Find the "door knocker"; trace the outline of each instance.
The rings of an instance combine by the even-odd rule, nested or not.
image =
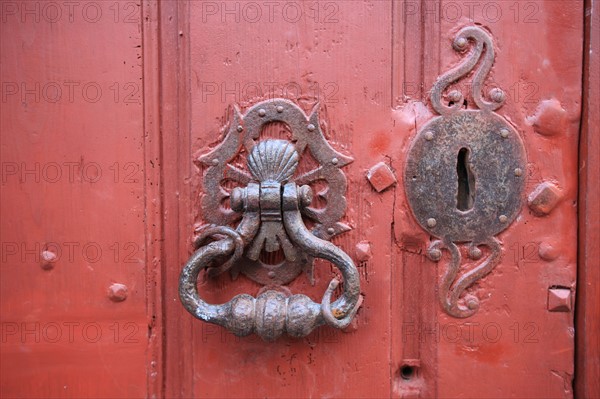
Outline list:
[[[222,143],[197,160],[208,167],[204,175],[203,216],[208,223],[200,229],[195,241],[196,250],[183,268],[180,278],[179,293],[184,307],[196,318],[223,326],[240,337],[255,333],[267,341],[273,341],[285,332],[292,337],[305,337],[316,327],[325,323],[337,328],[345,328],[351,322],[361,303],[359,275],[351,258],[327,239],[350,229],[339,221],[345,213],[346,178],[340,168],[353,160],[337,152],[328,144],[320,128],[317,108],[309,115],[292,102],[284,99],[274,99],[259,103],[251,107],[244,115],[236,108],[228,131]],[[199,274],[204,268],[210,276],[229,271],[234,279],[240,273],[267,287],[255,298],[247,294],[238,295],[225,304],[208,304],[200,298],[196,285]],[[340,282],[335,278],[331,281],[319,305],[303,294],[289,295],[271,287],[288,283],[305,270],[314,284],[312,271],[314,258],[322,258],[334,264],[343,275],[343,294],[331,303],[332,294]],[[291,134],[290,140],[260,138],[263,126],[274,122],[286,122]],[[275,265],[262,262],[261,254],[282,251],[285,260]],[[318,164],[299,174],[299,163],[306,150]],[[327,205],[319,208],[312,207],[313,195],[320,196]],[[323,180],[327,187],[314,193],[310,184]],[[303,216],[313,224],[312,231],[307,228]]]
[[[438,78],[431,92],[431,104],[439,115],[424,125],[413,140],[407,159],[404,178],[407,199],[417,221],[425,230],[439,239],[430,243],[427,254],[432,261],[441,261],[443,249],[450,252],[450,261],[444,272],[439,288],[439,299],[445,312],[454,317],[463,318],[473,315],[479,308],[479,298],[466,290],[492,271],[500,261],[501,243],[495,236],[508,227],[518,214],[524,189],[525,151],[520,135],[506,120],[494,112],[504,104],[505,93],[497,87],[489,91],[490,102],[482,97],[482,87],[494,61],[494,49],[491,37],[479,27],[465,27],[459,31],[453,42],[453,48],[459,52],[466,51],[472,42],[472,49],[461,64]],[[472,71],[479,62],[479,67],[472,77],[472,99],[477,109],[466,109],[466,102],[460,90],[452,90],[447,95],[449,106],[441,100],[445,90]],[[459,274],[462,261],[461,251],[457,243],[468,243],[467,254],[476,265]]]

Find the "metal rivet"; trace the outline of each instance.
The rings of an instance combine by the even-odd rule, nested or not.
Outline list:
[[[434,218],[431,218],[427,219],[427,226],[431,228],[435,227],[437,223],[436,219]]]
[[[434,137],[434,133],[431,131],[427,131],[425,134],[425,138],[427,141],[431,141]]]
[[[118,283],[114,283],[109,287],[108,291],[108,295],[109,299],[115,302],[121,302],[125,300],[127,298],[128,294],[128,290],[126,285]]]
[[[282,113],[284,109],[284,107],[280,105],[276,107],[276,109],[278,113]]]
[[[470,247],[469,254],[470,258],[476,260],[481,258],[482,254],[482,252],[478,247],[474,246],[471,249]]]
[[[502,223],[506,223],[508,219],[506,215],[500,215],[499,217],[499,221]]]
[[[441,252],[439,249],[430,249],[428,252],[428,254],[429,258],[433,261],[439,261],[441,258],[442,253]]]
[[[54,252],[46,250],[42,252],[41,257],[44,262],[40,266],[45,270],[50,270],[54,268],[54,263],[57,259],[57,256]]]
[[[458,102],[461,100],[462,96],[461,92],[457,90],[452,90],[448,95],[449,100],[456,103],[457,102]]]
[[[500,132],[501,137],[506,138],[509,136],[509,131],[506,129],[501,129]]]
[[[548,291],[547,304],[547,309],[552,312],[570,312],[572,309],[572,293],[569,287],[551,286]]]
[[[368,170],[366,176],[371,185],[377,192],[381,192],[395,184],[397,181],[393,171],[392,171],[388,165],[383,162],[379,162]]]
[[[459,49],[460,49],[464,48],[467,44],[467,39],[463,37],[462,37],[455,41],[455,47]]]
[[[561,190],[556,186],[548,181],[544,181],[538,185],[528,197],[528,206],[535,215],[539,217],[547,215],[558,205],[562,197]]]
[[[314,131],[315,129],[315,125],[311,124],[310,123],[307,127],[308,130],[310,131]]]
[[[514,175],[517,176],[521,176],[523,172],[521,168],[516,168],[514,171]]]
[[[539,244],[538,253],[540,257],[540,258],[546,261],[552,261],[558,258],[560,254],[559,253],[559,252],[555,247],[548,243],[543,242]]]
[[[371,247],[370,243],[367,241],[362,241],[358,243],[357,243],[355,249],[356,247],[356,259],[360,262],[365,262],[372,258],[372,254]]]
[[[335,229],[331,227],[327,229],[327,233],[330,235],[333,235],[335,233]]]
[[[478,306],[478,300],[475,298],[470,298],[467,302],[466,304],[468,308],[472,310],[477,308]]]
[[[216,166],[217,165],[219,164],[219,159],[216,158],[212,160],[212,164]]]
[[[534,132],[546,136],[550,136],[563,134],[568,131],[567,127],[569,114],[561,102],[554,98],[552,99],[541,101],[536,108],[536,111],[532,118]]]
[[[243,131],[243,126],[239,125],[237,127],[237,131],[239,132]]]
[[[269,271],[268,273],[268,277],[272,279],[275,278],[276,274],[274,271]]]
[[[331,162],[333,165],[337,165],[339,161],[337,158],[332,158]]]
[[[504,101],[505,99],[505,95],[504,91],[498,88],[493,88],[495,89],[490,90],[490,96],[493,101],[497,103],[500,103]]]
[[[266,110],[264,109],[259,109],[258,114],[260,115],[258,116],[264,117],[266,114]]]

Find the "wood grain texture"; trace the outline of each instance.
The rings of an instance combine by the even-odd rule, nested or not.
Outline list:
[[[165,373],[163,325],[165,319],[164,312],[163,290],[162,286],[164,265],[162,256],[165,246],[163,231],[163,211],[161,155],[162,142],[160,133],[161,129],[161,109],[160,48],[161,42],[159,32],[160,23],[159,4],[151,0],[142,2],[142,35],[144,86],[144,155],[145,169],[144,180],[145,188],[144,205],[145,209],[146,261],[147,313],[149,318],[147,365],[147,397],[156,398],[165,396],[164,387]]]
[[[584,74],[583,86],[584,94],[583,103],[582,126],[580,141],[579,179],[579,257],[577,306],[576,310],[577,328],[576,332],[577,348],[575,383],[575,391],[578,398],[600,398],[600,267],[598,267],[600,234],[600,180],[600,116],[598,112],[600,106],[600,4],[596,1],[586,1],[585,18]]]
[[[442,397],[571,397],[574,371],[574,312],[551,312],[548,308],[549,287],[559,286],[575,292],[577,257],[577,171],[579,119],[581,113],[582,23],[583,5],[577,1],[539,1],[535,2],[496,2],[470,9],[473,22],[486,28],[494,38],[496,60],[487,80],[484,94],[494,87],[502,88],[507,94],[506,104],[496,112],[515,126],[524,141],[528,160],[525,195],[529,196],[541,182],[550,182],[560,189],[560,201],[549,215],[537,217],[524,201],[519,216],[508,229],[498,235],[502,245],[501,261],[494,271],[475,285],[474,290],[482,301],[478,313],[469,319],[455,320],[440,313],[439,322],[441,336],[438,348],[438,394]],[[451,40],[461,25],[468,23],[469,4],[442,1],[441,6],[448,16],[441,20],[441,65],[455,66],[461,57],[451,47]],[[453,4],[459,4],[464,17],[458,21],[448,17]],[[549,102],[560,104],[555,113],[547,112]],[[550,124],[544,116],[551,115],[557,117],[557,121]],[[458,83],[457,88],[468,90],[468,83]],[[549,129],[555,132],[552,136],[541,134]],[[459,327],[461,334],[457,339],[455,326]],[[557,45],[566,42],[573,44],[569,46]]]
[[[190,1],[190,21],[197,21],[189,25],[191,113],[191,135],[194,151],[200,153],[219,141],[222,130],[230,118],[233,104],[240,104],[242,108],[266,98],[287,97],[299,102],[307,112],[319,100],[322,121],[326,124],[326,136],[338,151],[354,156],[355,161],[344,169],[349,178],[348,209],[345,220],[354,228],[333,241],[354,257],[358,241],[369,241],[373,257],[359,264],[362,291],[367,299],[358,314],[356,331],[342,332],[323,326],[303,340],[283,338],[272,344],[265,344],[255,336],[239,339],[221,328],[193,320],[194,338],[190,348],[194,354],[194,394],[198,397],[236,397],[255,396],[304,397],[352,395],[359,396],[388,396],[390,391],[389,368],[390,286],[390,228],[393,199],[392,190],[377,195],[365,179],[365,173],[373,164],[386,159],[383,153],[391,138],[387,112],[389,105],[390,3],[373,5],[353,2],[321,3],[311,10],[311,4],[292,3],[284,10],[282,2],[274,13],[272,23],[264,9],[261,23],[252,23],[244,12],[245,3],[219,3],[216,10],[207,9],[205,4]],[[260,286],[240,276],[235,282],[225,275],[215,281],[209,281],[199,286],[206,300],[222,303],[241,291],[256,295]],[[304,274],[289,285],[293,293],[304,293],[319,301],[332,275],[332,267],[325,262],[316,261],[316,285],[312,288]],[[200,171],[193,174],[191,182],[197,195],[201,194]],[[296,21],[293,6],[302,7],[302,15]],[[382,222],[378,224],[369,221],[367,215]],[[179,234],[189,236],[191,231],[182,229]],[[377,23],[382,29],[368,29]],[[356,51],[347,51],[353,45]]]
[[[347,218],[354,230],[334,241],[351,254],[355,243],[368,240],[375,256],[362,267],[365,304],[358,317],[358,329],[345,335],[322,327],[314,337],[299,341],[284,339],[267,346],[254,337],[238,339],[219,327],[193,321],[194,393],[198,396],[325,396],[329,395],[422,397],[459,395],[485,397],[520,395],[570,398],[573,373],[573,313],[548,312],[548,288],[559,286],[574,290],[576,274],[576,206],[577,134],[581,94],[581,46],[557,49],[552,43],[562,40],[580,44],[582,35],[581,4],[574,2],[493,3],[501,10],[474,9],[471,2],[415,2],[416,9],[378,3],[346,2],[337,4],[338,22],[329,24],[302,16],[295,22],[281,9],[260,16],[245,3],[205,4],[190,2],[190,25],[180,29],[189,40],[190,77],[181,81],[191,92],[191,142],[197,155],[218,143],[231,116],[231,105],[240,104],[242,108],[269,97],[288,97],[309,108],[319,96],[330,139],[336,147],[351,154],[356,161],[348,167],[349,185]],[[487,84],[506,90],[509,100],[499,113],[516,126],[526,141],[529,160],[527,194],[543,181],[551,181],[561,189],[561,202],[548,217],[538,218],[525,205],[517,222],[499,238],[503,241],[503,259],[497,270],[474,287],[485,305],[472,320],[449,319],[437,306],[437,279],[442,270],[422,257],[428,238],[415,223],[406,204],[400,177],[406,148],[417,129],[433,116],[427,107],[427,91],[438,75],[461,59],[449,46],[459,28],[473,23],[485,26],[495,39],[497,60]],[[242,279],[234,281],[225,276],[201,284],[201,292],[209,301],[224,302],[239,292],[256,293],[259,287]],[[545,101],[558,101],[566,121],[555,138],[536,134],[535,117]],[[363,177],[369,168],[382,160],[389,164],[400,181],[395,187],[377,195]],[[326,266],[317,263],[317,289],[312,289],[301,277],[290,286],[318,298],[328,278]],[[193,198],[190,216],[198,223],[203,222],[196,195],[202,195],[200,169],[191,174]],[[540,259],[541,248],[551,248],[560,255],[551,261]],[[335,99],[326,90],[315,96],[314,87],[335,83]],[[463,16],[450,18],[447,13],[459,6]],[[412,378],[403,374],[403,366],[414,366]],[[360,341],[361,350],[353,353],[355,339]],[[367,29],[377,21],[380,30]],[[498,367],[509,368],[498,375]],[[389,346],[385,355],[380,346]]]
[[[147,392],[146,381],[148,339],[144,197],[143,119],[140,9],[137,3],[90,2],[86,5],[74,2],[71,12],[64,3],[28,2],[2,2],[0,33],[2,98],[0,123],[2,171],[0,292],[2,337],[0,349],[0,397],[145,397]],[[122,303],[110,300],[108,291],[113,282],[127,286],[127,297]]]
[[[579,1],[474,2],[470,1],[334,1],[329,2],[147,1],[86,2],[71,10],[64,2],[0,2],[1,166],[0,397],[482,397],[572,397],[573,377],[578,397],[598,397],[599,352],[598,185],[599,172],[598,23],[597,1],[589,0],[584,43],[583,4]],[[255,336],[238,338],[222,328],[191,318],[178,299],[179,272],[190,254],[193,228],[204,221],[201,205],[203,170],[192,161],[222,140],[235,103],[243,109],[273,96],[289,98],[308,111],[318,105],[326,137],[335,149],[355,159],[343,169],[348,178],[347,211],[343,221],[353,228],[332,240],[357,262],[364,302],[352,326],[342,331],[323,326],[304,339],[282,338],[268,345]],[[547,216],[537,216],[524,204],[518,219],[502,235],[502,260],[496,269],[469,290],[481,298],[481,310],[472,318],[460,320],[447,316],[439,307],[437,287],[445,263],[433,263],[423,255],[431,238],[417,225],[408,206],[402,182],[406,150],[419,128],[434,116],[427,96],[436,77],[462,60],[450,44],[460,27],[475,24],[485,28],[494,38],[497,58],[485,88],[502,87],[508,100],[498,113],[516,128],[527,145],[527,195],[545,181],[557,187],[561,199]],[[225,275],[199,282],[200,294],[210,302],[225,302],[240,292],[256,295],[261,287],[241,275],[236,281]],[[316,261],[315,287],[301,274],[288,288],[319,301],[336,269],[326,262]],[[549,288],[577,291],[576,333],[573,312],[548,312]],[[381,162],[390,167],[398,182],[378,193],[366,179],[368,169]],[[109,287],[116,282],[127,286],[129,296],[120,303],[109,299]],[[286,129],[271,124],[262,137],[283,138]],[[456,86],[468,92],[469,77]],[[62,19],[53,22],[55,8],[59,5]]]
[[[178,288],[180,267],[187,259],[190,242],[188,233],[192,228],[189,181],[191,174],[191,145],[189,133],[189,87],[186,83],[189,65],[187,55],[188,37],[178,33],[189,23],[188,2],[173,2],[168,1],[159,3],[160,35],[160,94],[161,98],[160,139],[161,157],[160,161],[163,229],[161,237],[164,241],[162,251],[162,285],[163,309],[162,330],[164,342],[164,394],[168,397],[193,397],[193,355],[192,347],[194,343],[191,320],[187,317],[179,299]]]

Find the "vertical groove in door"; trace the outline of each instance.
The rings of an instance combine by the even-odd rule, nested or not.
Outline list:
[[[144,213],[146,251],[145,249],[148,333],[149,342],[147,352],[147,398],[164,397],[164,345],[163,335],[164,327],[162,306],[162,258],[163,234],[162,213],[163,199],[161,195],[161,172],[160,105],[159,32],[158,3],[153,1],[145,1],[142,5],[142,41],[144,124]]]
[[[193,191],[190,186],[190,181],[194,173],[194,168],[192,160],[191,131],[190,70],[191,66],[190,57],[190,34],[189,1],[178,1],[177,34],[179,38],[178,86],[179,122],[179,133],[182,138],[181,142],[179,160],[181,169],[179,178],[180,188],[178,195],[184,199],[179,217],[178,227],[182,240],[180,244],[180,259],[177,265],[177,282],[176,286],[177,292],[179,285],[179,273],[183,265],[188,259],[190,252],[190,237],[188,232],[193,232],[192,219],[193,209],[195,202],[193,198]],[[194,371],[191,366],[194,362],[194,353],[192,346],[197,340],[194,327],[193,319],[191,319],[189,329],[190,338],[182,347],[189,351],[190,364],[186,365],[188,369],[184,374],[186,380],[184,384],[189,387],[191,393],[195,392],[194,379]],[[177,302],[180,317],[190,319],[189,314],[183,310],[177,293]],[[181,235],[182,227],[186,234]]]
[[[190,231],[189,220],[190,201],[187,180],[189,169],[183,166],[190,164],[189,119],[187,114],[189,85],[187,81],[185,51],[186,37],[184,27],[188,16],[183,12],[188,2],[159,2],[159,9],[161,118],[160,123],[161,157],[158,167],[162,170],[162,184],[161,191],[164,205],[162,214],[164,229],[160,239],[164,241],[162,258],[163,330],[165,364],[164,369],[165,388],[164,393],[166,397],[193,397],[193,362],[191,346],[193,342],[192,324],[191,319],[183,310],[179,301],[178,288],[178,279],[181,266],[188,257],[189,243],[186,236],[180,231]]]
[[[436,267],[425,260],[422,250],[426,245],[421,235],[408,232],[406,218],[412,217],[405,209],[406,201],[402,181],[402,172],[397,173],[400,182],[396,189],[392,233],[392,246],[394,250],[392,264],[392,304],[391,308],[392,326],[392,365],[391,376],[393,383],[392,397],[437,397],[437,343],[436,333],[438,326],[437,318],[438,310],[436,289],[438,276]],[[423,1],[416,2],[394,2],[392,29],[392,108],[406,106],[410,101],[428,103],[428,91],[439,73],[440,24],[428,10],[437,9],[440,2]],[[398,142],[407,142],[414,131],[397,127],[394,133]],[[405,161],[404,152],[400,152],[395,159],[396,171],[403,171]],[[413,115],[415,127],[421,122]]]
[[[583,398],[600,397],[600,382],[598,378],[600,374],[600,341],[598,335],[600,328],[600,271],[598,267],[600,231],[599,227],[600,207],[598,200],[600,189],[597,183],[600,177],[600,124],[597,110],[600,105],[600,96],[598,92],[598,86],[600,79],[600,3],[595,0],[587,0],[585,6],[585,17],[583,79],[583,95],[582,126],[579,143],[579,176],[580,182],[578,200],[579,211],[578,252],[578,271],[576,309],[576,335],[575,396]]]
[[[438,277],[437,267],[420,267],[425,259],[424,254],[420,258],[421,264],[415,265],[419,270],[420,279],[418,280],[422,288],[420,308],[421,312],[421,327],[425,333],[427,328],[432,328],[436,332],[425,340],[419,340],[420,350],[419,352],[422,364],[423,374],[426,384],[422,397],[438,397],[438,355],[439,331],[437,293]],[[442,4],[442,0],[431,1],[427,0],[421,0],[420,12],[419,17],[422,22],[421,43],[422,52],[420,57],[421,87],[421,101],[428,103],[429,91],[438,75],[439,51],[441,38],[440,33],[440,21],[430,11],[433,4],[433,10],[439,10]]]
[[[403,40],[405,33],[403,26],[403,8],[402,2],[392,1],[391,36],[391,69],[390,67],[391,76],[390,80],[391,84],[390,88],[391,108],[395,108],[403,98],[403,92],[404,62],[404,49]]]

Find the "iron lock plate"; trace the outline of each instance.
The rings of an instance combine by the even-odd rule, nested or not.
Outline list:
[[[453,115],[435,118],[425,125],[414,140],[409,150],[405,178],[406,193],[416,219],[422,227],[434,236],[457,242],[476,241],[480,238],[493,236],[506,228],[518,214],[524,185],[523,171],[525,166],[523,145],[517,132],[505,121],[495,113],[475,110],[464,110]],[[461,177],[460,168],[467,170]],[[461,201],[471,203],[461,207]],[[470,196],[466,201],[460,196]]]
[[[461,53],[470,49],[460,64],[446,72],[437,79],[431,91],[431,105],[439,115],[423,126],[414,139],[410,147],[405,168],[404,181],[406,196],[416,221],[436,239],[430,243],[427,253],[430,259],[436,262],[442,261],[443,249],[450,255],[442,274],[438,290],[440,303],[444,311],[454,317],[463,318],[473,316],[480,307],[479,299],[470,288],[478,281],[493,271],[500,261],[501,243],[495,236],[511,224],[519,212],[525,184],[526,155],[523,143],[517,131],[503,118],[494,112],[502,106],[505,100],[505,93],[499,88],[490,89],[486,100],[482,93],[484,82],[493,65],[495,54],[491,35],[479,26],[469,26],[461,29],[454,38],[453,49]],[[444,91],[472,72],[471,101],[467,102],[459,90]],[[468,243],[469,266],[462,268],[463,255],[457,243]],[[468,103],[476,107],[467,110]]]

